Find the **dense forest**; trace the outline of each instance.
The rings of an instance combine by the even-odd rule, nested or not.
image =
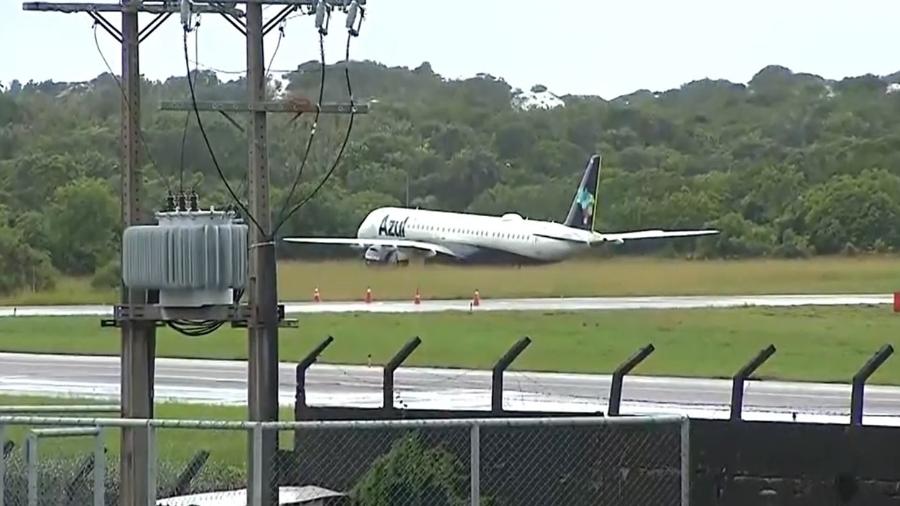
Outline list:
[[[414,69],[387,67],[370,61],[350,64],[353,99],[372,103],[370,114],[355,116],[348,144],[334,173],[312,199],[286,223],[278,235],[353,235],[360,220],[376,205],[408,205],[426,208],[489,213],[514,211],[533,219],[563,220],[588,156],[603,154],[598,230],[718,226],[722,235],[649,246],[656,253],[695,257],[799,256],[891,250],[900,245],[900,92],[900,75],[856,77],[833,81],[775,66],[763,68],[746,84],[702,79],[665,92],[643,90],[608,101],[594,96],[555,96],[539,85],[529,90],[514,89],[502,79],[486,74],[459,80],[444,79],[427,62]],[[58,275],[98,275],[98,279],[114,280],[119,234],[120,85],[113,74],[104,74],[87,83],[11,82],[0,95],[0,293],[49,286]],[[162,207],[167,191],[197,190],[203,207],[230,203],[192,113],[159,110],[160,99],[187,100],[190,96],[185,75],[159,82],[143,81],[142,146],[148,205]],[[304,155],[313,114],[270,116],[269,129],[274,212],[281,211]],[[235,190],[246,200],[246,118],[202,113],[203,124],[219,164]],[[347,115],[322,115],[305,169],[290,204],[310,196],[334,162],[349,125]],[[270,82],[272,98],[316,101],[322,70],[314,60]],[[246,98],[243,79],[223,80],[210,70],[192,73],[198,100]],[[347,101],[348,95],[342,64],[326,68],[325,101]],[[295,248],[282,248],[281,255],[297,255]]]

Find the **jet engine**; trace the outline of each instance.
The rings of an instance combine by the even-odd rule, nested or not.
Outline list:
[[[364,258],[367,264],[377,264],[396,265],[408,262],[408,256],[398,248],[394,246],[373,245],[367,248],[364,254]]]
[[[436,252],[426,252],[411,248],[399,248],[395,246],[373,245],[367,248],[364,254],[364,259],[367,265],[407,265],[412,262],[417,263],[423,263],[425,258],[429,258],[435,256]]]

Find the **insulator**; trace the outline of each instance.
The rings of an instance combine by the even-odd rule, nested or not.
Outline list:
[[[186,31],[190,31],[192,29],[191,24],[191,0],[181,0],[180,6],[181,22],[183,26]]]
[[[348,12],[346,20],[346,28],[349,30],[354,30],[354,27],[358,13],[359,6],[357,0],[352,0]]]
[[[316,5],[316,12],[315,25],[320,31],[324,29],[325,19],[327,9],[325,0],[319,0]]]

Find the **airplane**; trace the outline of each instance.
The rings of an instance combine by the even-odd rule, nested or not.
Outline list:
[[[590,157],[564,222],[558,222],[527,219],[513,212],[497,216],[396,207],[381,207],[370,212],[359,226],[356,238],[312,237],[287,237],[282,240],[293,243],[345,245],[365,250],[363,257],[367,264],[398,264],[430,258],[440,255],[467,264],[545,264],[563,261],[594,246],[605,243],[621,244],[628,240],[698,236],[720,233],[715,229],[669,231],[656,229],[625,232],[603,233],[594,231],[594,219],[596,214],[601,155],[595,154]]]

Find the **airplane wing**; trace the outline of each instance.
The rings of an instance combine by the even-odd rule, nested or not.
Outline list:
[[[311,237],[309,238],[284,238],[283,240],[287,242],[317,244],[330,244],[356,246],[362,248],[372,246],[389,246],[401,248],[410,248],[444,254],[450,256],[456,256],[453,251],[443,246],[432,243],[420,241],[401,239],[375,239],[353,238],[321,238]]]
[[[684,237],[695,236],[711,235],[720,233],[720,231],[714,229],[696,230],[684,230],[668,231],[656,229],[654,230],[645,230],[628,232],[612,233],[595,233],[591,242],[612,242],[621,243],[628,240],[655,238]]]
[[[535,233],[534,236],[546,238],[590,245],[608,242],[614,242],[620,244],[627,240],[655,238],[682,237],[718,234],[718,230],[711,229],[701,230],[685,230],[669,231],[654,229],[628,232],[612,233],[604,233],[594,232],[590,234],[578,233],[584,231],[568,232],[564,233],[559,231]]]

